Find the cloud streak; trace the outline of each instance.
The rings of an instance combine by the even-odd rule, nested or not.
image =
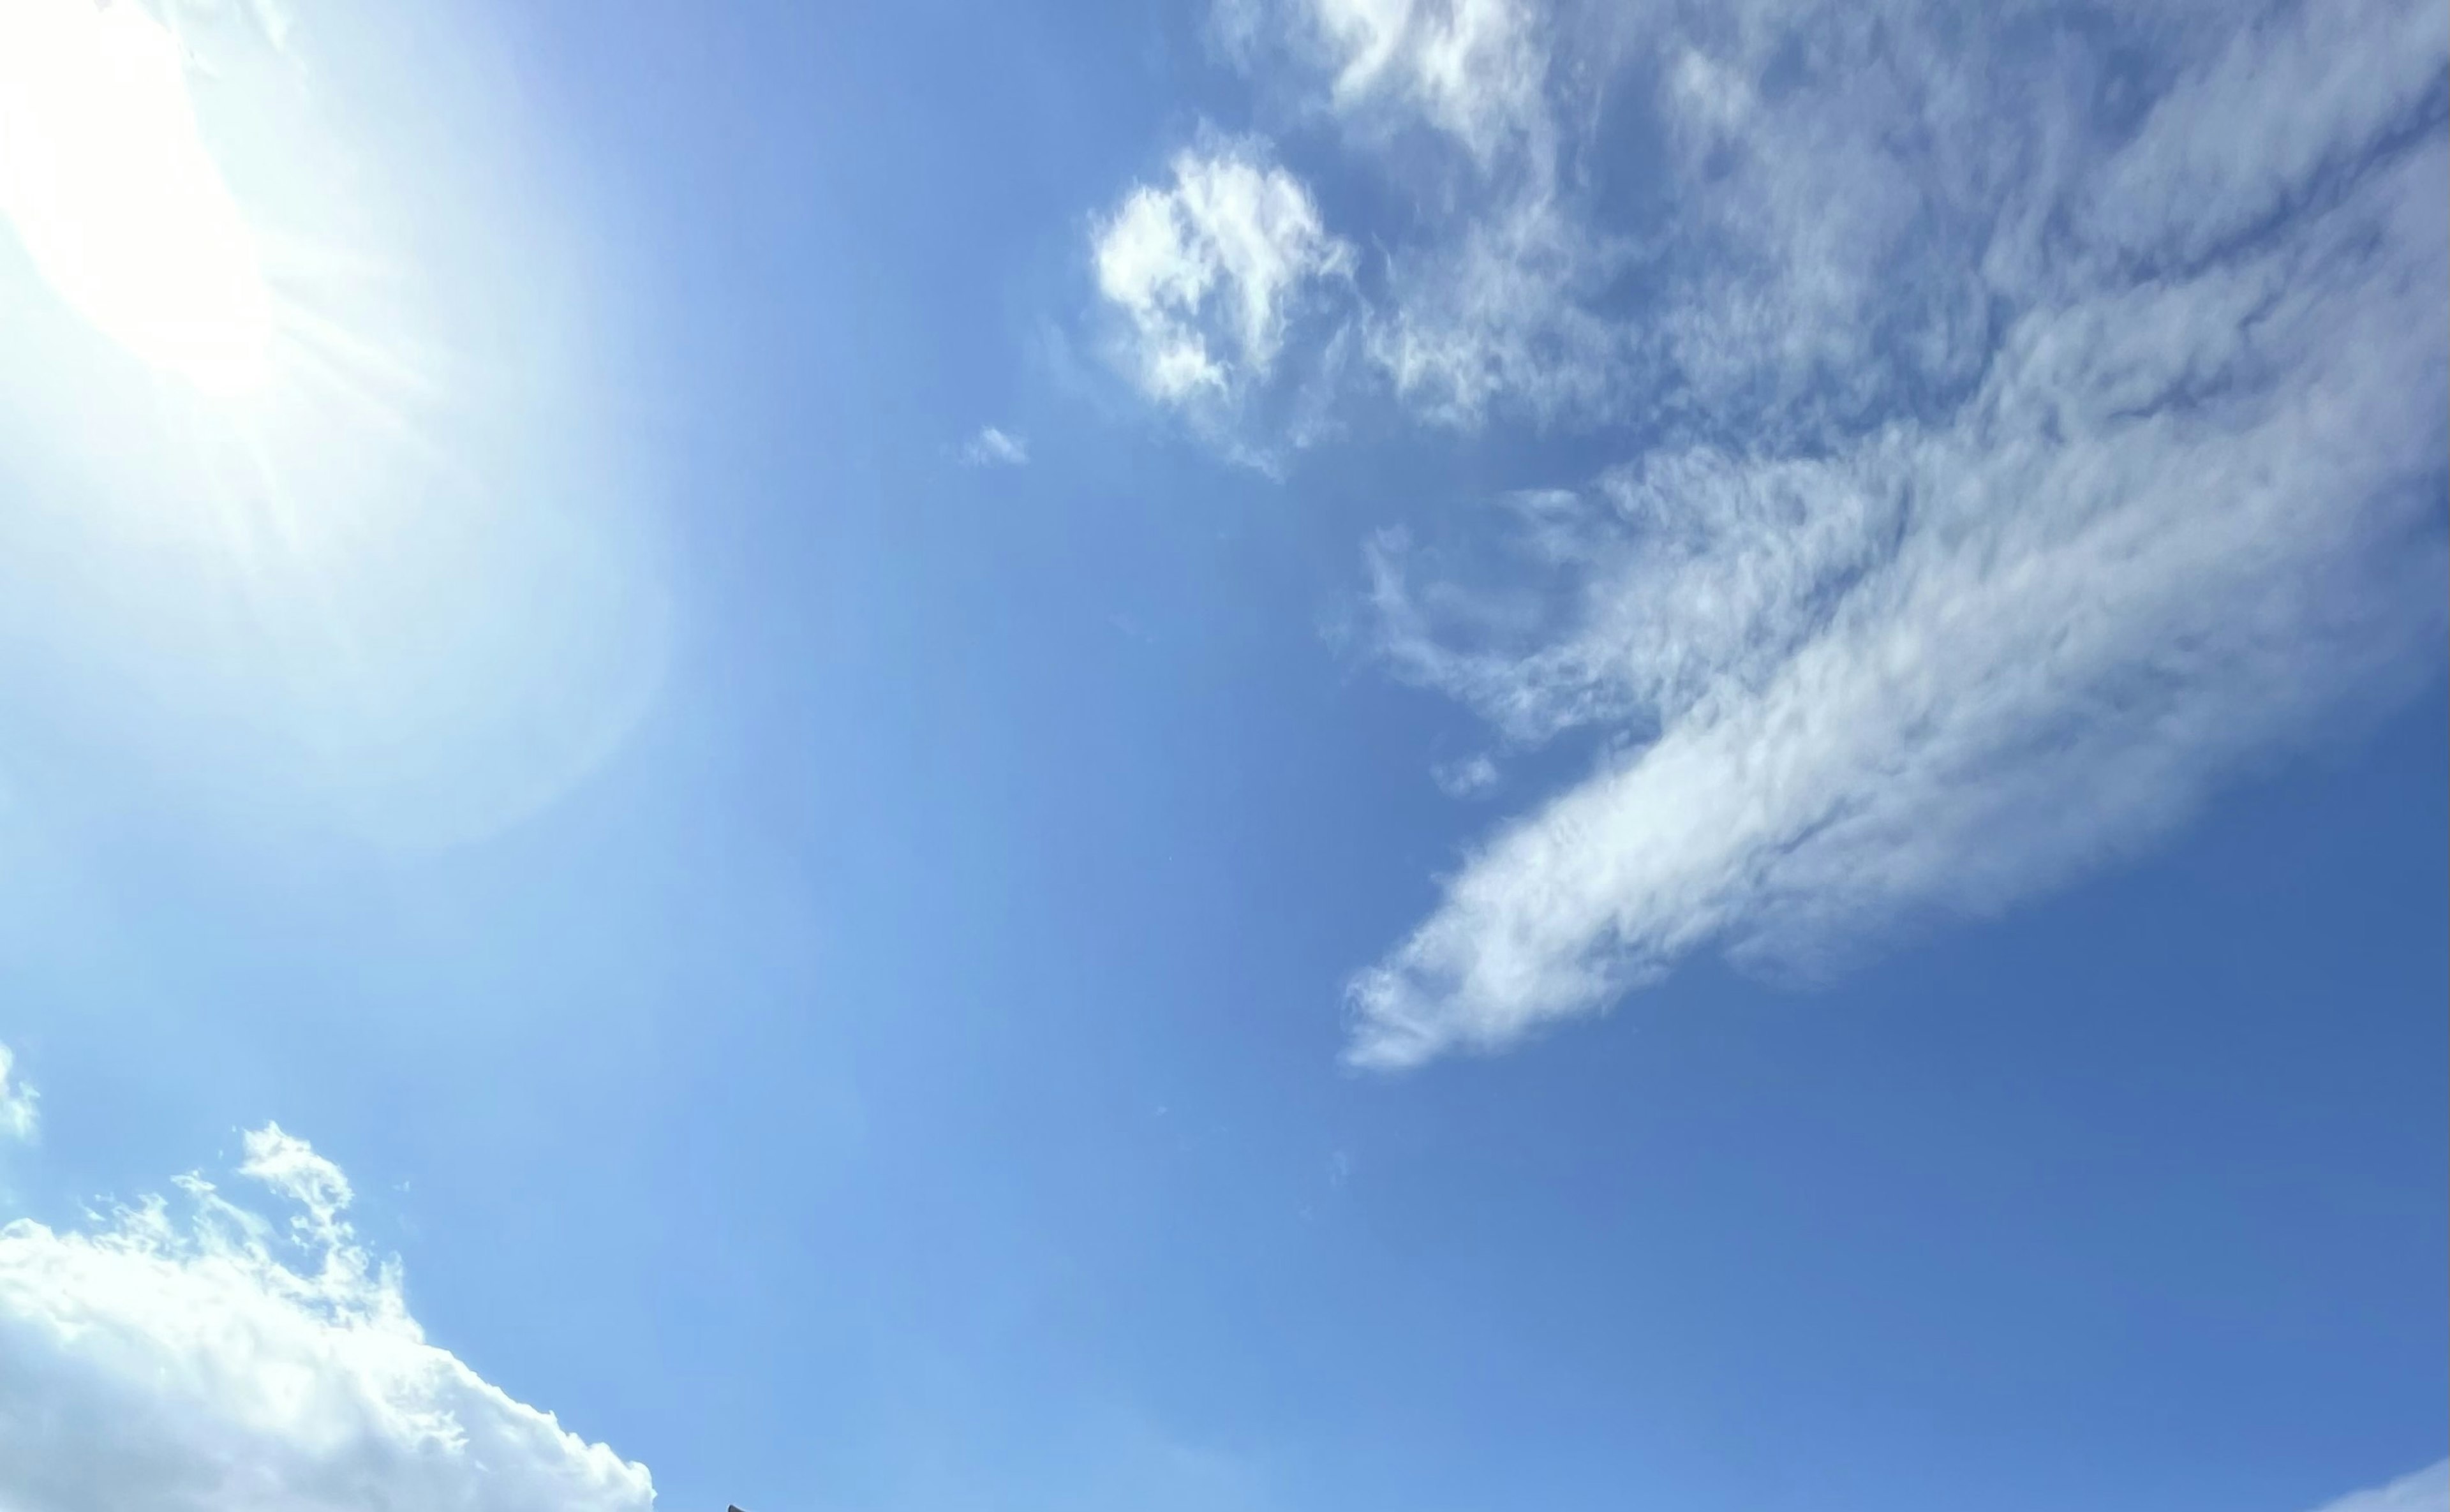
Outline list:
[[[272,1125],[246,1134],[241,1174],[287,1203],[293,1213],[283,1227],[189,1176],[177,1204],[151,1196],[78,1232],[21,1220],[0,1229],[0,1505],[68,1512],[144,1506],[208,1512],[301,1512],[342,1505],[645,1512],[654,1502],[648,1471],[564,1430],[551,1415],[516,1402],[426,1339],[408,1310],[397,1264],[378,1263],[359,1243],[345,1216],[352,1195],[342,1172],[302,1141]]]

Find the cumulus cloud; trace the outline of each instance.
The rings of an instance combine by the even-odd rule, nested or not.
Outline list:
[[[962,459],[967,465],[975,467],[1017,467],[1025,465],[1030,458],[1025,437],[990,425],[982,428],[962,448]]]
[[[2319,1512],[2450,1512],[2450,1461],[2446,1461],[2379,1488],[2351,1495],[2326,1505]]]
[[[426,1338],[407,1308],[398,1266],[369,1256],[345,1217],[352,1194],[344,1174],[305,1142],[270,1124],[246,1135],[241,1173],[291,1208],[284,1226],[231,1200],[201,1178],[185,1178],[176,1203],[155,1196],[68,1231],[23,1220],[0,1229],[0,1505],[34,1512],[104,1512],[131,1507],[176,1507],[201,1512],[318,1512],[343,1506],[645,1512],[654,1502],[648,1470],[563,1429],[551,1415],[514,1400]]]
[[[0,1138],[23,1141],[32,1139],[38,1128],[37,1092],[15,1074],[13,1054],[5,1043],[0,1043]]]
[[[1340,278],[1350,265],[1350,248],[1327,232],[1312,195],[1302,182],[1247,144],[1220,143],[1175,156],[1169,184],[1137,186],[1095,228],[1093,257],[1099,293],[1127,322],[1123,359],[1135,381],[1153,398],[1189,409],[1225,407],[1272,378],[1291,324],[1320,285]]]
[[[2337,720],[2439,652],[2444,564],[2440,521],[2450,239],[2441,126],[2446,22],[2439,7],[2375,0],[2355,27],[2308,11],[2192,45],[2133,126],[2107,128],[2081,97],[2105,65],[2063,35],[2056,68],[1993,91],[1995,57],[1961,66],[1924,35],[1806,29],[1800,46],[1851,66],[1789,83],[1773,107],[1754,71],[1785,41],[1766,31],[1749,55],[1662,70],[1664,119],[1693,135],[1683,221],[1720,258],[1695,261],[1657,317],[1676,394],[1635,460],[1522,516],[1516,552],[1557,584],[1536,612],[1494,613],[1474,585],[1420,578],[1420,552],[1390,539],[1371,558],[1383,652],[1399,674],[1465,701],[1521,745],[1588,727],[1609,743],[1592,776],[1478,847],[1424,924],[1351,984],[1357,1062],[1400,1068],[1453,1047],[1498,1047],[1546,1020],[1596,1010],[1704,945],[1777,974],[1821,972],[1902,922],[1993,910],[2164,832],[2245,759]],[[1857,64],[1915,84],[1865,107]],[[2287,152],[2258,156],[2265,111],[2294,133]],[[1901,132],[1896,99],[1920,103],[1922,132]],[[1986,125],[1974,98],[2024,107]]]

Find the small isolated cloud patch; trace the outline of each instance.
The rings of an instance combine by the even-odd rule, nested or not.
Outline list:
[[[0,1138],[27,1141],[33,1137],[39,1126],[36,1091],[15,1073],[13,1054],[6,1044],[0,1044]]]
[[[1497,785],[1501,774],[1495,762],[1486,754],[1479,754],[1460,761],[1436,764],[1431,768],[1431,778],[1441,792],[1451,798],[1462,799],[1482,796]]]
[[[241,1173],[292,1209],[285,1226],[231,1200],[200,1177],[183,1178],[177,1202],[152,1196],[73,1231],[21,1220],[0,1229],[0,1506],[29,1508],[178,1507],[193,1512],[321,1512],[336,1506],[449,1507],[470,1512],[651,1512],[655,1498],[648,1470],[563,1429],[552,1415],[515,1401],[425,1338],[407,1308],[399,1266],[370,1257],[345,1217],[353,1194],[342,1172],[301,1140],[270,1124],[247,1134]]]
[[[1271,378],[1293,318],[1319,283],[1342,277],[1351,262],[1349,248],[1326,231],[1316,203],[1305,184],[1246,145],[1229,143],[1176,155],[1169,184],[1135,187],[1094,229],[1092,255],[1099,294],[1124,322],[1120,360],[1135,383],[1152,398],[1186,409],[1225,405]]]
[[[1026,438],[991,425],[983,427],[964,444],[962,455],[964,463],[973,467],[1018,467],[1026,465],[1030,458]]]

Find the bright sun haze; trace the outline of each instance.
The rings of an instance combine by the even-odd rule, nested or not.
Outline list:
[[[132,5],[96,6],[89,0],[0,0],[0,201],[44,277],[85,318],[148,363],[215,397],[235,397],[258,387],[268,374],[269,303],[247,226],[200,138],[177,43],[159,23]]]

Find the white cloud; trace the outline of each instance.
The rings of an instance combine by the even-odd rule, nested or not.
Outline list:
[[[1334,107],[1349,113],[1390,107],[1416,112],[1438,129],[1452,136],[1486,164],[1510,143],[1546,130],[1543,86],[1548,61],[1534,11],[1519,0],[1296,0],[1284,22],[1330,66]]]
[[[0,1505],[27,1512],[105,1512],[132,1506],[202,1512],[320,1512],[339,1506],[645,1512],[654,1502],[647,1469],[563,1430],[552,1416],[515,1401],[426,1339],[407,1309],[397,1264],[376,1264],[343,1217],[352,1194],[341,1172],[301,1141],[270,1125],[247,1135],[242,1173],[296,1207],[285,1232],[193,1176],[182,1181],[184,1219],[158,1196],[68,1232],[23,1220],[0,1229]]]
[[[1291,323],[1317,284],[1340,278],[1350,266],[1350,249],[1326,232],[1314,200],[1303,183],[1244,144],[1223,143],[1175,156],[1170,185],[1136,187],[1094,230],[1093,258],[1099,291],[1128,324],[1124,359],[1135,380],[1151,397],[1186,408],[1227,405],[1272,376]]]
[[[1558,65],[1573,44],[1554,9],[1515,0],[1226,0],[1219,17],[1228,50],[1254,73],[1280,63],[1315,82],[1345,142],[1390,177],[1418,226],[1374,241],[1383,270],[1356,323],[1371,374],[1427,417],[1455,428],[1475,428],[1492,408],[1542,419],[1598,412],[1621,392],[1627,333],[1588,307],[1628,265],[1628,248],[1570,209],[1569,125],[1595,106],[1589,56]]]
[[[2319,1512],[2450,1512],[2450,1460],[2409,1475],[2383,1487],[2358,1493],[2327,1504]]]
[[[1499,1047],[1544,1021],[1597,1009],[1705,945],[1777,973],[1818,972],[1905,922],[1993,910],[2162,834],[2242,761],[2354,713],[2408,669],[2436,661],[2441,629],[2445,251],[2438,6],[2374,3],[2359,28],[2272,22],[2209,41],[2123,140],[2066,98],[2091,66],[2000,82],[1996,58],[1959,63],[1912,29],[1807,34],[1828,64],[1769,104],[1752,82],[1779,36],[1663,72],[1666,120],[1694,122],[1678,217],[1700,249],[1667,258],[1656,444],[1577,498],[1517,507],[1526,582],[1562,573],[1565,586],[1526,612],[1507,594],[1418,574],[1422,552],[1388,541],[1371,557],[1384,652],[1401,674],[1461,698],[1523,745],[1587,727],[1617,742],[1586,781],[1501,830],[1465,862],[1422,926],[1352,983],[1356,1061],[1403,1067],[1453,1047]],[[2293,132],[2288,152],[2256,156],[2265,111]],[[2421,65],[2370,54],[2423,46]]]
[[[34,1089],[14,1074],[14,1055],[5,1043],[0,1043],[0,1137],[21,1141],[31,1140],[38,1128],[38,1095]]]
[[[2450,48],[2450,9],[2398,0],[2337,0],[2265,14],[2236,31],[2220,52],[2156,102],[2135,139],[2102,178],[2093,205],[2104,240],[2122,253],[2189,262],[2289,207],[2326,175],[2348,167],[2393,132],[2407,129],[2409,106],[2438,87]]]
[[[1429,419],[1463,430],[1477,427],[1493,409],[1542,419],[1600,414],[1625,397],[1637,347],[1634,333],[1586,308],[1585,300],[1623,270],[1625,253],[1570,216],[1537,176],[1514,180],[1506,199],[1468,220],[1448,237],[1388,255],[1387,298],[1369,310],[1367,352],[1399,396]]]
[[[982,428],[965,445],[962,452],[963,462],[974,467],[1017,467],[1026,465],[1029,456],[1026,438],[990,425]]]

